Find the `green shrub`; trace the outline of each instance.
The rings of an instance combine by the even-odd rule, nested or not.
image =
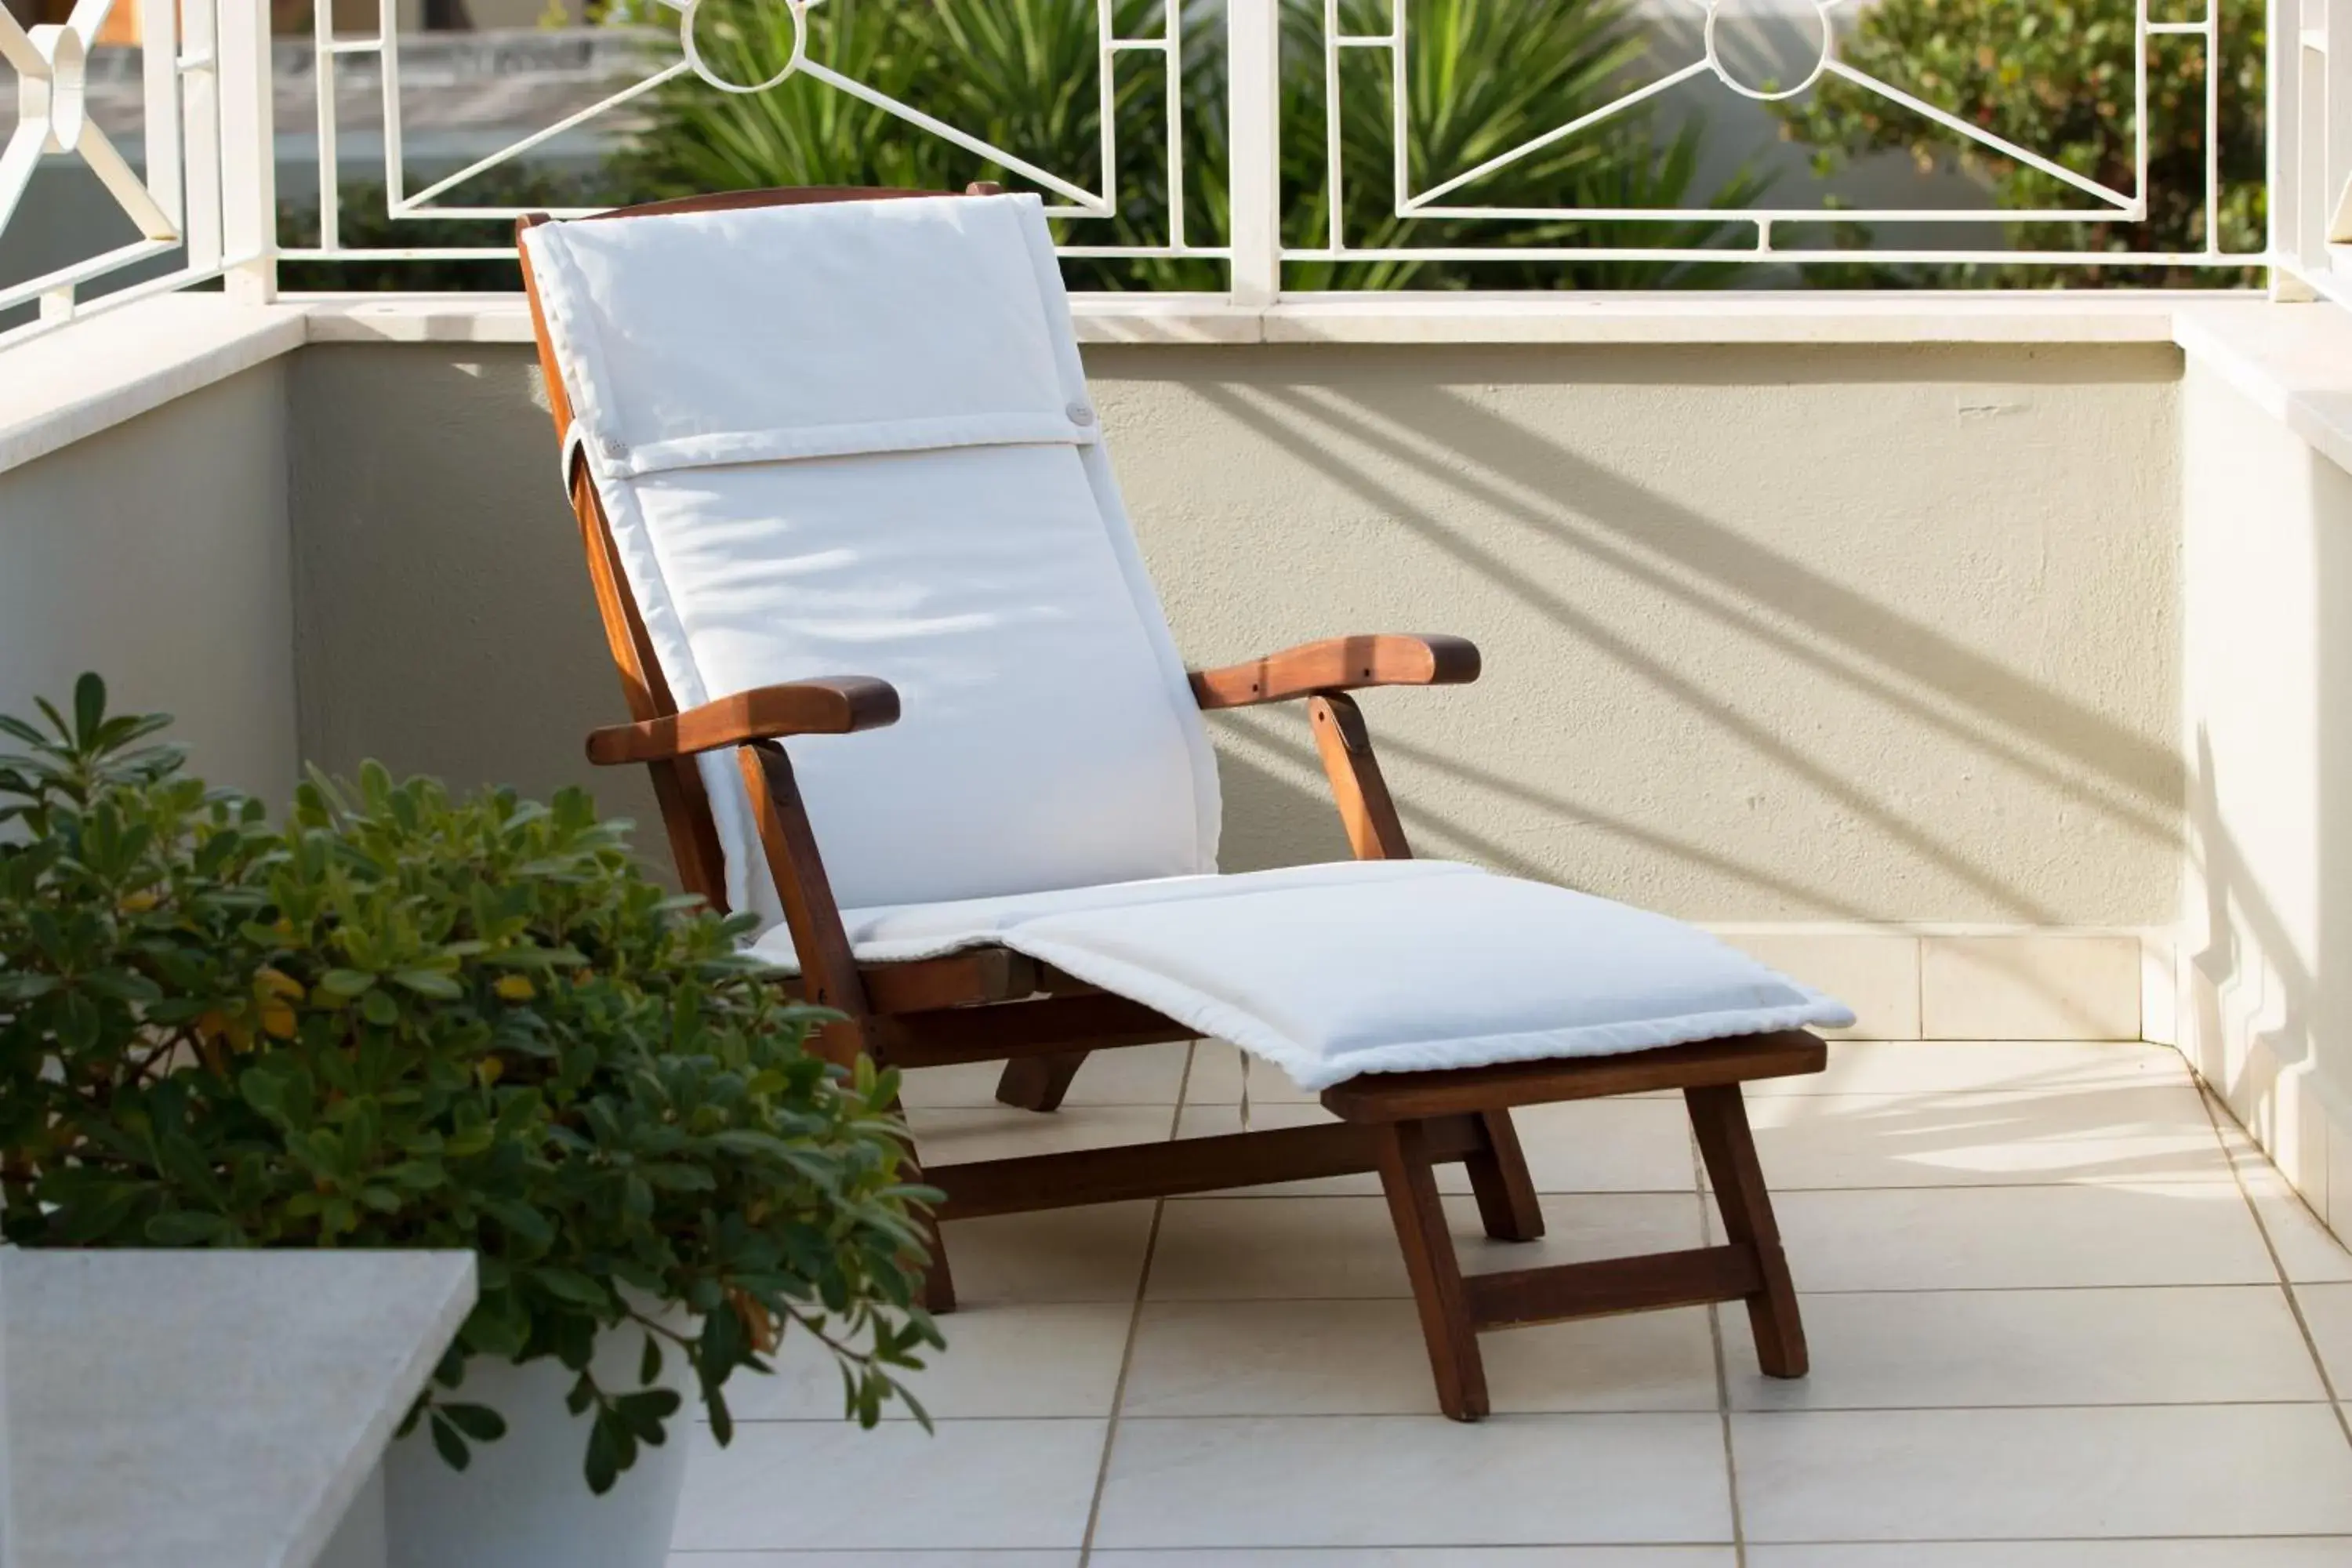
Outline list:
[[[811,1335],[840,1359],[852,1413],[869,1425],[936,1332],[918,1304],[922,1189],[906,1184],[893,1075],[845,1074],[804,1048],[814,1012],[782,1002],[771,976],[735,950],[741,929],[657,888],[577,790],[539,806],[500,789],[453,802],[431,781],[395,782],[372,763],[350,790],[313,777],[280,827],[257,805],[186,776],[177,750],[148,743],[163,719],[106,715],[102,684],[84,677],[69,720],[43,703],[47,728],[0,716],[23,754],[0,758],[0,1226],[25,1247],[467,1247],[478,1254],[480,1297],[416,1412],[451,1464],[504,1427],[497,1414],[451,1397],[473,1357],[554,1358],[579,1373],[572,1408],[595,1410],[584,1471],[599,1492],[665,1431],[680,1401],[655,1384],[666,1357],[687,1358],[719,1441],[730,1436],[724,1384],[790,1333]],[[604,1388],[586,1371],[595,1336],[633,1328],[644,1336],[638,1388]],[[678,1331],[663,1306],[688,1309],[699,1330]]]
[[[1845,62],[2056,163],[2127,195],[2137,184],[2134,107],[2134,7],[2118,0],[1877,0],[1838,46]],[[2204,205],[2206,62],[2200,38],[2163,35],[2152,39],[2147,220],[2011,224],[2009,240],[2016,248],[2105,252],[2203,250],[2208,237]],[[1867,153],[1899,149],[1924,168],[1956,167],[1987,184],[1998,206],[2011,209],[2095,206],[2098,198],[1948,131],[1857,84],[1827,75],[1806,97],[1778,106],[1790,135],[1815,145],[1820,173]],[[2265,15],[2262,0],[2214,0],[2221,20],[2219,237],[2224,251],[2258,251],[2263,247],[2265,158],[2263,118]],[[1869,269],[1855,281],[2021,286],[2118,281],[2150,286],[2240,285],[2249,280],[2238,268],[2073,268],[2068,270],[1990,263],[1975,267]],[[2172,14],[2156,0],[2157,19]]]

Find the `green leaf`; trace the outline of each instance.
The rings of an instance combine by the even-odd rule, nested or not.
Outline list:
[[[451,976],[438,971],[409,968],[394,971],[391,977],[396,983],[417,994],[437,1000],[457,1000],[464,995],[463,988]]]
[[[627,1461],[623,1449],[631,1443],[626,1432],[604,1412],[600,1411],[593,1426],[583,1467],[584,1474],[593,1494],[601,1496],[611,1489]]]
[[[440,1403],[434,1407],[436,1411],[467,1437],[477,1441],[493,1441],[506,1436],[508,1424],[496,1411],[485,1405],[463,1403]]]
[[[657,1337],[648,1331],[644,1337],[644,1347],[640,1357],[638,1378],[641,1384],[654,1385],[660,1378],[663,1363],[663,1352]]]
[[[495,1199],[483,1202],[483,1209],[517,1237],[535,1247],[546,1247],[553,1242],[556,1233],[553,1226],[546,1216],[528,1205],[515,1200]]]
[[[103,721],[107,693],[104,680],[96,672],[85,672],[77,679],[74,694],[75,721],[74,740],[87,750],[94,745]]]
[[[614,1401],[614,1409],[637,1440],[649,1446],[659,1446],[664,1440],[664,1422],[676,1414],[682,1403],[680,1395],[673,1389],[652,1389],[623,1395]]]
[[[559,1268],[540,1268],[530,1271],[530,1278],[551,1294],[581,1306],[600,1310],[609,1307],[611,1303],[610,1294],[594,1280],[573,1270]]]
[[[432,1410],[429,1422],[432,1443],[440,1456],[452,1468],[463,1472],[470,1463],[470,1453],[466,1440],[455,1425],[437,1405]]]
[[[730,1444],[734,1430],[731,1414],[721,1392],[714,1387],[705,1394],[705,1409],[714,1440],[722,1447]]]

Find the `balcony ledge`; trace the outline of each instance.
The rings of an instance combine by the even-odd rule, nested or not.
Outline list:
[[[1831,295],[1645,292],[1529,297],[1511,294],[1300,294],[1265,307],[1237,306],[1216,295],[1091,294],[1073,300],[1079,338],[1085,342],[1174,344],[1352,343],[1998,343],[2171,342],[2174,313],[2214,296],[2189,292],[2011,293],[1914,291]],[[530,342],[528,310],[515,294],[427,296],[319,296],[309,300],[310,341]]]
[[[1087,295],[1075,300],[1080,339],[1087,343],[1185,344],[1874,345],[2174,343],[2220,367],[2338,463],[2352,469],[2352,317],[2329,305],[2283,307],[2252,296],[2165,291],[2049,293],[1679,294],[1291,296],[1265,308],[1236,306],[1215,295]],[[529,313],[519,294],[310,296],[266,306],[240,305],[217,295],[173,294],[142,300],[0,352],[0,471],[5,471],[309,342],[529,342]]]

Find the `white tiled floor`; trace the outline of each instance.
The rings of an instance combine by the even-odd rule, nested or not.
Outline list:
[[[2352,1563],[2352,1262],[2225,1117],[2214,1118],[2172,1050],[2131,1045],[1838,1043],[1825,1075],[1759,1087],[1750,1100],[1803,1300],[1814,1370],[1796,1384],[1760,1376],[1739,1310],[1689,1309],[1486,1335],[1496,1416],[1473,1427],[1437,1417],[1413,1310],[1377,1186],[1357,1180],[952,1225],[948,1238],[965,1309],[941,1321],[950,1348],[918,1383],[938,1432],[898,1419],[871,1433],[842,1423],[830,1365],[792,1359],[777,1379],[735,1384],[736,1441],[723,1451],[701,1436],[681,1516],[673,1568],[2315,1568]],[[1654,1098],[1539,1110],[1520,1118],[1550,1234],[1533,1247],[1486,1242],[1458,1180],[1447,1205],[1471,1269],[1701,1245],[1713,1221],[1677,1101]],[[938,1161],[1234,1130],[1241,1077],[1229,1051],[1145,1047],[1090,1062],[1062,1114],[1036,1118],[992,1105],[992,1069],[918,1075],[908,1096],[928,1154]],[[1314,1121],[1321,1110],[1263,1068],[1249,1082],[1255,1125]]]

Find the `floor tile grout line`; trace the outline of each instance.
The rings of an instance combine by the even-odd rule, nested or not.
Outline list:
[[[2103,1284],[2054,1284],[1968,1286],[1862,1287],[1835,1289],[1799,1288],[1799,1299],[1823,1297],[1943,1295],[2019,1295],[2130,1290],[2166,1291],[2196,1290],[2269,1290],[2277,1281],[2262,1279],[2189,1280]],[[1369,1292],[1349,1294],[1280,1293],[1240,1296],[1189,1295],[1162,1296],[1161,1304],[1193,1306],[1249,1306],[1278,1303],[1323,1304],[1412,1301],[1409,1290],[1402,1289],[1385,1293]],[[1022,1306],[1083,1305],[1104,1303],[1081,1301],[1013,1302]],[[1465,1276],[1506,1270],[1465,1269]],[[2309,1281],[2313,1284],[2343,1284],[2347,1281]]]
[[[2135,1544],[2167,1544],[2178,1542],[2238,1543],[2245,1542],[2352,1541],[2352,1534],[2321,1531],[2279,1531],[2256,1535],[2204,1533],[2109,1535],[1979,1536],[1864,1537],[1814,1537],[1774,1541],[1764,1544],[1779,1547],[1826,1545],[1857,1545],[1895,1547],[1923,1545],[1995,1545],[2105,1543]]]
[[[2280,1399],[2240,1398],[2187,1400],[2070,1401],[2026,1404],[1852,1405],[1733,1408],[1729,1415],[1774,1417],[1826,1415],[1930,1415],[2000,1412],[2017,1413],[2247,1409],[2297,1409],[2326,1406],[2335,1402],[2322,1398]],[[1423,1421],[1435,1416],[1433,1409],[1399,1409],[1343,1411],[1264,1410],[1213,1413],[1180,1412],[1125,1416],[1127,1422]],[[1718,1407],[1694,1404],[1681,1406],[1497,1410],[1485,1419],[1502,1422],[1695,1416],[1727,1414]],[[1102,1419],[1093,1415],[934,1416],[934,1425],[1088,1422]],[[735,1426],[834,1426],[839,1419],[810,1416],[738,1419]],[[892,1425],[911,1424],[910,1417],[890,1417]]]
[[[2352,1443],[2352,1417],[2337,1395],[2333,1380],[2307,1320],[2301,1299],[2239,1163],[2221,1130],[2217,1098],[2208,1086],[2200,1086],[2200,1100],[2217,1142],[2221,1144],[2238,1188],[2277,1275],[2277,1280],[2330,1406],[2348,1443]],[[2259,1158],[2269,1160],[2266,1152],[2247,1135]]]
[[[1162,1197],[1154,1201],[1118,1372],[1115,1383],[1085,1530],[1079,1547],[1077,1568],[1087,1568],[1090,1563],[1144,1309],[1161,1224],[1168,1201]],[[1174,1106],[1171,1107],[1168,1141],[1176,1141],[1193,1065],[1198,1056],[1200,1041],[1188,1042],[1184,1065],[1178,1081]]]
[[[1926,963],[1926,942],[1924,938],[1914,936],[1911,941],[1911,952],[1915,996],[1916,1042],[1927,1043],[1929,1039],[1926,1002],[1925,971]]]
[[[2222,1189],[2231,1184],[2231,1175],[2172,1174],[2114,1175],[2074,1180],[2042,1180],[2028,1182],[1973,1182],[1825,1185],[1774,1184],[1774,1195],[1846,1193],[1978,1193],[2066,1190],[2133,1191],[2144,1186]],[[1169,1202],[1186,1203],[1347,1198],[1370,1202],[1381,1194],[1366,1192],[1332,1191],[1283,1192],[1269,1189],[1289,1184],[1270,1184],[1268,1189],[1219,1189],[1172,1195]],[[1686,1196],[1696,1190],[1706,1196],[1706,1188],[1556,1188],[1538,1185],[1538,1196],[1594,1198]],[[1444,1195],[1459,1197],[1470,1194],[1462,1191],[1447,1191]],[[1342,1180],[1346,1177],[1317,1177],[1314,1181]]]
[[[2163,1544],[2178,1542],[2236,1543],[2250,1539],[2266,1542],[2352,1542],[2352,1534],[2303,1531],[2268,1533],[2259,1536],[2198,1534],[2174,1535],[1988,1537],[1931,1536],[1910,1538],[1864,1537],[1806,1538],[1759,1543],[1774,1546],[1855,1545],[1895,1547],[1920,1545],[2067,1545],[2087,1542],[2127,1544]],[[1062,1549],[1026,1547],[950,1548],[839,1547],[829,1549],[787,1549],[773,1554],[785,1561],[800,1556],[871,1555],[878,1559],[949,1552],[970,1557],[1054,1554]],[[1721,1541],[1627,1540],[1517,1542],[1471,1550],[1512,1552],[1560,1550],[1645,1552],[1720,1548]],[[1202,1552],[1254,1552],[1270,1550],[1298,1553],[1322,1553],[1342,1562],[1337,1553],[1360,1554],[1369,1548],[1359,1545],[1294,1544],[1269,1548],[1251,1547],[1139,1546],[1112,1549],[1128,1557],[1194,1555]],[[1458,1551],[1458,1543],[1403,1542],[1382,1543],[1370,1551]],[[670,1558],[747,1555],[738,1548],[673,1549]]]

